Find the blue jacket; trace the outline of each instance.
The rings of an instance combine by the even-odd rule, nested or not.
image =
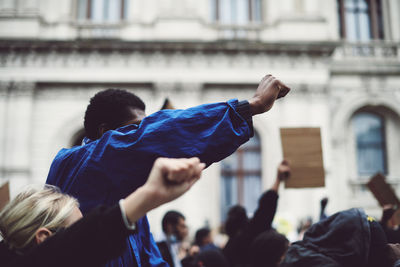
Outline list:
[[[179,158],[196,156],[208,165],[221,160],[233,153],[237,148],[252,136],[251,118],[249,104],[245,101],[230,100],[222,103],[207,104],[184,110],[162,110],[144,118],[139,125],[134,124],[108,131],[98,140],[88,142],[81,146],[60,150],[52,163],[46,183],[58,186],[64,192],[76,197],[79,201],[84,214],[100,204],[113,205],[144,184],[156,158],[161,157]],[[144,217],[137,222],[137,233],[129,236],[125,253],[108,265],[111,266],[135,266],[134,256],[139,266],[168,266],[162,259],[150,232],[147,218]]]

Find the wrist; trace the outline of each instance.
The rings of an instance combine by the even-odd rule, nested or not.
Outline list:
[[[122,204],[125,211],[126,216],[129,222],[133,223],[142,217],[149,211],[159,206],[158,202],[153,200],[157,198],[153,198],[154,194],[153,190],[150,190],[147,186],[142,186],[125,198]]]
[[[259,113],[260,99],[258,97],[254,97],[248,100],[250,108],[251,115],[253,116],[259,114],[260,112]]]

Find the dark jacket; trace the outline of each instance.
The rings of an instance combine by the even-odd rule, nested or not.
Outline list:
[[[72,266],[83,266],[87,267],[94,266],[101,266],[121,253],[126,247],[126,237],[133,232],[127,230],[122,219],[120,208],[117,205],[111,208],[99,207],[68,228],[61,230],[47,239],[47,240],[23,255],[19,255],[12,251],[2,241],[0,247],[0,266],[4,267],[45,266],[53,267]]]
[[[163,259],[167,262],[170,267],[174,267],[174,264],[172,256],[167,241],[161,241],[156,243],[159,249]]]
[[[281,267],[311,267],[315,266],[334,267],[350,267],[377,266],[370,263],[375,259],[382,264],[383,258],[382,253],[385,248],[387,242],[382,229],[379,224],[366,215],[362,209],[349,209],[335,214],[311,226],[304,236],[303,240],[294,243],[290,246]],[[377,265],[381,267],[385,265]]]
[[[278,198],[278,194],[272,190],[268,190],[262,194],[259,200],[259,204],[257,209],[255,212],[253,217],[245,227],[244,229],[234,236],[229,239],[226,245],[223,250],[223,252],[228,261],[231,266],[244,266],[248,261],[248,250],[250,245],[255,238],[261,233],[270,229],[271,229],[271,225],[276,212]]]

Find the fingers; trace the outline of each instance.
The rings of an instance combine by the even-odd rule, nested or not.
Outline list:
[[[266,74],[268,75],[264,76],[260,83],[265,83],[265,86],[269,86],[272,82],[273,84],[273,86],[279,90],[279,92],[277,98],[278,99],[284,97],[289,93],[290,89],[290,88],[270,74]]]
[[[285,159],[283,160],[282,160],[281,164],[284,165],[290,166],[289,165],[289,161]]]
[[[266,87],[270,86],[270,84],[276,80],[276,78],[269,74],[265,76],[264,77],[261,81],[260,84],[262,84],[262,86]]]
[[[289,93],[290,89],[289,87],[288,87],[279,80],[277,80],[277,85],[279,89],[279,91],[277,99],[284,97]]]
[[[285,180],[289,178],[290,178],[291,172],[290,168],[289,163],[287,160],[283,160],[278,167],[278,178],[281,180]]]
[[[163,169],[164,177],[166,177],[166,181],[173,184],[178,184],[200,178],[202,170],[205,168],[205,164],[200,162],[199,158],[194,157],[194,158],[187,159],[181,158],[183,159],[163,159]]]

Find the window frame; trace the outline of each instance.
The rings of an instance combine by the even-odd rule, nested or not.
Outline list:
[[[255,23],[259,24],[263,22],[263,0],[246,0],[248,3],[248,19],[247,24],[250,24]],[[212,10],[214,11],[213,17],[213,21],[216,23],[222,24],[220,20],[221,20],[220,5],[221,0],[213,0],[212,4],[214,5]],[[254,8],[255,2],[253,1],[260,1],[260,7],[261,5],[260,12],[260,19],[255,21],[255,17],[257,17],[254,12]],[[238,24],[236,23],[232,23],[228,25],[237,26]]]
[[[261,140],[259,135],[255,133],[253,138],[257,138],[258,143],[251,145],[247,145],[239,147],[235,152],[237,159],[235,163],[237,164],[233,170],[225,169],[221,166],[221,179],[236,179],[237,183],[237,192],[230,192],[237,195],[237,202],[232,205],[240,205],[245,207],[245,181],[246,177],[251,176],[258,176],[262,185],[262,151]],[[260,163],[260,167],[254,170],[250,170],[244,166],[244,160],[246,152],[258,152]],[[219,211],[223,212],[222,202]],[[221,218],[224,218],[224,214],[222,214]],[[222,191],[226,188],[221,188]],[[225,177],[231,177],[229,178],[223,178]],[[248,209],[246,213],[249,213]]]
[[[368,17],[370,25],[369,29],[371,40],[381,40],[385,38],[384,25],[383,17],[384,15],[383,8],[383,4],[381,0],[360,0],[365,1],[368,7]],[[348,39],[346,28],[346,15],[345,0],[337,0],[338,8],[339,21],[339,25],[340,37],[343,39]],[[352,0],[356,6],[357,2],[354,1],[361,1],[359,0]]]
[[[86,3],[85,10],[86,8],[85,17],[80,19],[79,14],[79,7],[80,9],[79,1],[82,1],[81,0],[77,0],[76,5],[76,19],[80,22],[88,22],[94,24],[118,24],[127,20],[127,11],[128,3],[126,3],[130,0],[119,0],[120,2],[119,20],[116,22],[110,22],[106,20],[100,21],[102,22],[97,22],[93,21],[92,7],[95,0],[82,0]],[[104,8],[103,11],[104,13]]]
[[[365,173],[361,172],[359,168],[358,155],[360,148],[360,143],[357,136],[356,131],[353,120],[358,116],[363,114],[379,119],[380,123],[380,132],[381,138],[380,145],[379,143],[382,153],[382,157],[383,167],[382,165],[383,170],[377,172],[381,172],[384,176],[388,174],[388,159],[387,144],[386,127],[386,123],[385,116],[382,115],[376,112],[368,110],[359,110],[359,111],[355,113],[352,117],[353,131],[355,140],[355,143],[356,168],[358,177],[369,177],[377,173]]]

